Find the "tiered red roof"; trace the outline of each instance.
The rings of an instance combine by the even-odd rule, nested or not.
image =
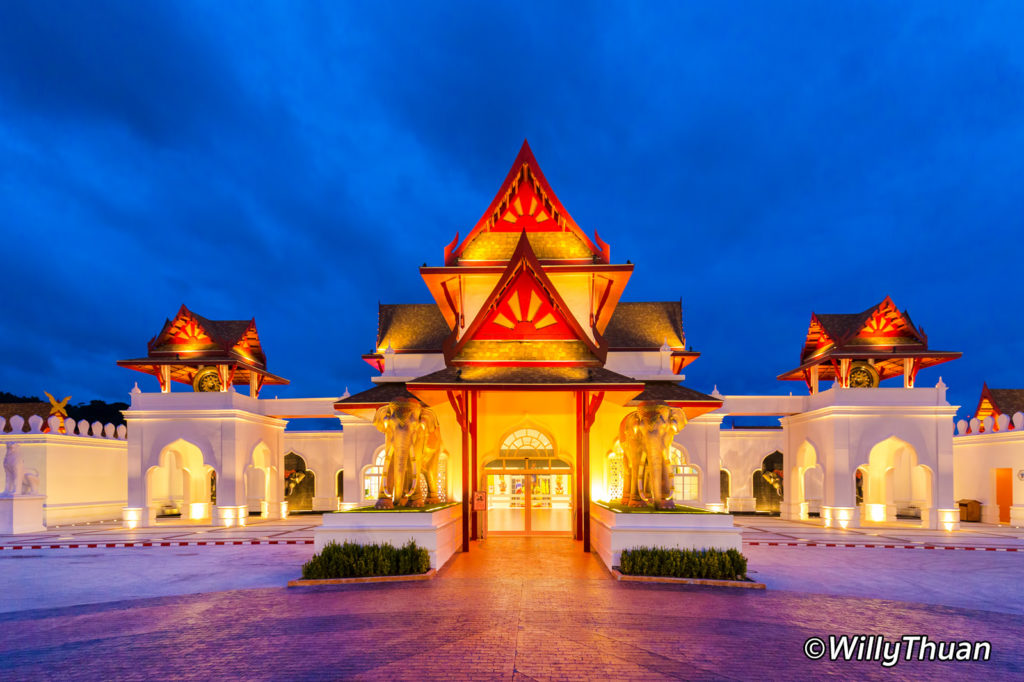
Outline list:
[[[804,346],[801,355],[801,365],[777,377],[782,380],[808,380],[810,367],[818,366],[819,380],[837,379],[841,360],[871,360],[881,380],[904,374],[904,359],[913,360],[913,374],[921,369],[959,358],[960,352],[929,350],[927,337],[922,330],[914,325],[908,313],[897,309],[888,295],[882,302],[859,313],[847,314],[812,314]]]
[[[210,320],[189,310],[184,304],[174,318],[166,320],[162,330],[149,341],[147,357],[118,361],[117,365],[161,377],[162,367],[169,367],[169,380],[190,384],[198,370],[205,366],[227,366],[229,383],[233,385],[248,385],[253,374],[259,384],[288,384],[287,380],[266,371],[266,358],[261,346],[254,320]]]
[[[488,265],[501,258],[488,257],[471,259],[472,263],[466,261],[467,248],[490,233],[568,233],[586,248],[587,256],[580,252],[567,253],[555,260],[604,263],[609,263],[610,248],[595,234],[596,245],[574,221],[549,185],[526,140],[523,145],[501,187],[484,214],[462,242],[458,244],[458,234],[445,251],[445,265],[466,264]],[[543,255],[541,259],[550,260]]]
[[[583,329],[545,273],[533,251],[524,229],[513,255],[498,282],[472,322],[459,338],[459,328],[454,329],[444,345],[448,365],[479,364],[498,365],[512,363],[537,366],[596,365],[603,364],[607,348],[595,331],[596,343]],[[474,357],[463,352],[474,341],[510,342],[505,347],[522,349],[524,344],[535,342],[563,342],[582,345],[585,349],[586,359],[542,359],[538,360],[516,359],[516,351],[510,351],[507,357],[498,356]]]

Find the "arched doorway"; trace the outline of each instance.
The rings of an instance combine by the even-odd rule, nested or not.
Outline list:
[[[752,484],[755,501],[755,508],[757,512],[776,514],[780,513],[783,496],[783,453],[776,451],[763,458],[761,468],[752,474]]]
[[[727,469],[722,468],[720,471],[720,498],[723,503],[727,503],[728,498],[731,496],[731,475]]]
[[[559,454],[548,435],[536,429],[524,428],[513,432],[504,439],[497,455],[484,463],[481,484],[488,494],[488,507],[486,517],[486,532],[495,534],[560,535],[571,535],[573,530],[573,511],[572,496],[573,484],[571,463]]]
[[[150,467],[146,474],[146,498],[151,518],[170,517],[186,520],[209,520],[212,515],[212,507],[216,502],[216,474],[213,468],[204,464],[202,453],[195,444],[179,439],[161,449],[155,466]]]
[[[900,519],[918,521],[925,527],[929,526],[932,507],[932,471],[926,466],[918,464],[917,452],[909,443],[896,437],[889,437],[872,447],[868,456],[868,464],[859,466],[857,470],[861,475],[860,488],[861,519],[870,522],[894,522]]]
[[[267,445],[262,441],[255,446],[252,454],[250,463],[245,472],[246,501],[249,514],[259,514],[266,518],[276,516],[276,510],[280,508],[280,493],[282,484],[277,467],[273,465],[273,453]]]
[[[299,455],[291,451],[284,457],[285,477],[285,499],[288,504],[288,511],[311,511],[313,507],[313,498],[315,494],[315,472],[306,468],[305,460]]]
[[[344,500],[344,470],[339,470],[336,475],[336,495],[338,503],[342,503]]]

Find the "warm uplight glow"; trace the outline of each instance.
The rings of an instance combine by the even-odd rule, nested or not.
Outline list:
[[[190,503],[189,508],[189,519],[200,519],[207,518],[209,515],[208,509],[209,503],[198,502],[200,503]]]
[[[853,519],[854,511],[852,507],[823,507],[821,509],[821,514],[826,528],[833,527],[838,527],[845,530]]]
[[[865,506],[868,519],[866,520],[873,522],[884,522],[886,519],[886,504],[876,504],[866,504]]]
[[[711,503],[706,505],[707,511],[718,512],[726,512],[726,505],[723,503]]]
[[[139,508],[123,508],[123,520],[127,529],[134,529],[138,527],[142,517],[143,509]]]
[[[950,532],[954,530],[959,522],[959,509],[937,509],[939,524],[948,532]]]
[[[281,518],[288,518],[288,501],[283,501],[279,504],[281,504]]]
[[[220,525],[227,527],[232,527],[236,526],[241,527],[245,526],[246,518],[248,514],[248,510],[246,506],[218,506],[218,513]]]

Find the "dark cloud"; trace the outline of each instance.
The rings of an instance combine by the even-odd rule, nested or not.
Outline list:
[[[520,3],[208,3],[46,2],[0,4],[0,238],[5,286],[0,328],[0,389],[20,393],[73,390],[77,399],[121,399],[136,377],[113,362],[143,353],[146,341],[183,302],[210,318],[257,318],[273,370],[294,380],[280,395],[330,395],[367,385],[369,369],[358,357],[373,343],[377,302],[429,300],[415,267],[439,262],[444,244],[478,220],[526,136],[551,182],[580,225],[611,243],[614,259],[637,264],[627,299],[684,299],[688,340],[705,355],[688,369],[692,386],[729,392],[789,392],[773,376],[795,364],[810,313],[858,311],[890,295],[927,329],[933,346],[965,351],[965,359],[922,374],[927,383],[943,375],[954,399],[972,409],[980,384],[1024,386],[1013,359],[1024,349],[1015,291],[1024,171],[1023,11],[1018,4],[751,3],[527,6]]]

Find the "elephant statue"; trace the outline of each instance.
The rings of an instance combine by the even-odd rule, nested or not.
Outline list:
[[[776,491],[781,498],[783,495],[783,479],[781,471],[773,470],[769,470],[765,464],[761,469],[761,474],[764,480],[770,484]],[[862,485],[859,477],[857,480],[858,486]]]
[[[636,410],[625,417],[620,424],[619,440],[623,453],[623,489],[622,504],[632,507],[652,505],[657,509],[671,509],[675,506],[672,498],[672,466],[670,458],[670,448],[674,437],[685,425],[687,420],[684,412],[677,408],[673,408],[660,401],[641,401]]]
[[[385,434],[385,450],[384,471],[376,508],[385,509],[408,506],[417,507],[440,502],[438,491],[438,467],[442,444],[440,430],[436,414],[414,397],[396,399],[378,409],[372,421],[377,429]],[[424,474],[426,478],[427,496],[424,501],[421,489],[421,478]]]
[[[294,470],[296,471],[286,471],[285,482],[285,489],[284,493],[286,497],[291,495],[299,484],[303,481],[306,476],[306,472]]]

